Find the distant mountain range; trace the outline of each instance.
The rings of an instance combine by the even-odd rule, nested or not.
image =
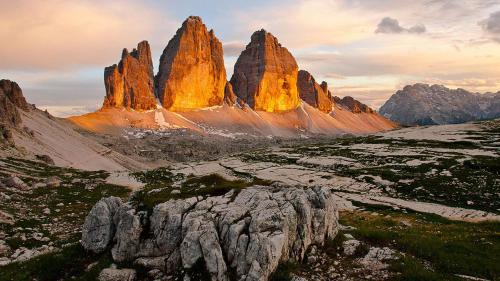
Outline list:
[[[418,84],[409,85],[398,91],[380,108],[379,113],[392,120],[404,125],[425,125],[448,124],[462,123],[471,121],[496,118],[500,117],[500,91],[496,93],[474,93],[461,89],[450,89],[441,85]]]

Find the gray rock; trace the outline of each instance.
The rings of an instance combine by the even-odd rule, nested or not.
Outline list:
[[[140,237],[142,230],[140,219],[135,210],[130,205],[124,204],[120,208],[116,214],[114,220],[116,227],[116,233],[115,237],[116,243],[112,249],[112,255],[114,260],[119,262],[133,260],[139,252],[140,242]]]
[[[14,217],[10,214],[0,210],[0,223],[4,224],[8,224],[11,225],[15,223]]]
[[[119,198],[115,197],[110,197],[99,200],[87,216],[82,229],[82,235],[81,244],[86,250],[98,253],[103,252],[110,244],[115,234],[116,225],[113,219],[117,211],[123,204]]]
[[[11,176],[5,179],[4,179],[3,183],[8,186],[14,188],[24,191],[26,191],[30,189],[30,187],[24,183],[21,179],[16,176]]]
[[[59,187],[61,185],[61,181],[58,176],[54,176],[47,178],[45,181],[46,186],[51,187]]]
[[[440,85],[415,84],[406,86],[401,90],[396,92],[380,109],[380,113],[392,120],[405,125],[434,125],[439,124],[462,123],[470,121],[485,119],[491,119],[500,117],[500,91],[496,93],[488,93],[482,94],[469,92],[463,89],[450,89]]]
[[[136,271],[132,269],[121,269],[107,268],[102,270],[98,277],[98,281],[132,281],[136,280]]]
[[[345,241],[342,243],[344,255],[351,256],[356,252],[357,248],[361,245],[361,242],[357,240],[353,239]]]
[[[338,214],[333,197],[329,191],[320,188],[304,189],[288,187],[259,187],[255,186],[243,190],[236,196],[231,192],[224,196],[171,200],[156,206],[151,215],[137,213],[129,204],[121,205],[111,221],[109,208],[104,199],[96,204],[87,218],[84,230],[93,229],[98,235],[85,235],[102,238],[90,240],[97,243],[84,243],[94,249],[102,250],[113,240],[112,256],[115,261],[133,261],[151,270],[162,270],[166,276],[180,269],[189,269],[199,262],[203,262],[212,280],[229,280],[228,271],[235,272],[239,280],[266,280],[277,267],[279,262],[291,260],[301,261],[310,245],[314,244],[321,245],[329,238],[334,238],[338,229]],[[114,226],[116,230],[113,239],[109,238]]]
[[[4,257],[9,256],[11,252],[11,248],[8,246],[4,240],[0,240],[0,257]]]
[[[294,275],[293,275],[291,279],[291,281],[307,281],[309,280],[303,277],[301,277]]]

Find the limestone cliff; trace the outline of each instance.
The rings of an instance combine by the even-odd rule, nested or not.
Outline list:
[[[156,108],[156,101],[154,93],[154,78],[152,61],[150,47],[147,41],[143,41],[138,44],[138,48],[129,53],[127,49],[123,49],[121,61],[116,65],[105,68],[104,76],[106,91],[106,96],[104,102],[103,107],[120,107],[138,110],[147,110]]]
[[[234,73],[231,79],[231,83],[237,96],[256,110],[271,112],[282,112],[291,110],[297,108],[300,103],[299,94],[297,88],[298,66],[294,58],[288,50],[282,46],[274,36],[263,29],[254,33],[251,37],[251,41],[246,47],[238,59],[234,68]]]
[[[330,113],[332,111],[333,101],[331,97],[331,93],[329,92],[327,83],[323,81],[321,85],[316,82],[314,78],[309,72],[300,69],[298,76],[298,83],[297,83],[299,94],[301,99],[306,102],[310,105],[326,113]]]
[[[174,111],[187,111],[195,109],[219,105],[223,104],[226,81],[226,73],[223,58],[223,51],[221,42],[216,38],[213,31],[208,31],[200,18],[191,16],[182,25],[175,35],[169,42],[160,59],[159,71],[156,77],[157,94],[163,106],[169,110]]]

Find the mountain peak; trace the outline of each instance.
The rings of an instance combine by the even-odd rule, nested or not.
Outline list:
[[[271,112],[283,112],[298,108],[300,101],[297,87],[298,71],[298,66],[296,61],[290,52],[279,44],[278,39],[263,29],[253,33],[251,40],[239,57],[234,68],[234,73],[231,79],[231,83],[237,96],[255,110]]]
[[[435,84],[433,85],[418,83],[417,84],[405,86],[402,90],[397,91],[380,109],[380,113],[393,120],[401,123],[405,125],[418,125],[460,123],[476,120],[500,117],[500,93],[490,95],[474,93],[461,89],[450,89],[442,85]]]
[[[156,108],[156,102],[154,94],[153,69],[150,47],[148,41],[141,41],[136,48],[130,54],[127,49],[123,49],[121,59],[118,65],[114,65],[105,68],[104,76],[106,91],[106,96],[102,107],[108,107],[129,108],[139,110],[147,110]]]
[[[222,44],[215,36],[213,32],[209,32],[199,17],[191,16],[186,20],[166,46],[160,59],[159,71],[155,79],[158,97],[164,107],[173,111],[187,111],[195,109],[219,105],[222,105],[224,97],[224,92],[226,84],[226,74],[224,65]]]
[[[332,112],[333,103],[329,92],[327,83],[324,80],[321,85],[318,84],[310,73],[304,70],[300,70],[298,74],[298,87],[300,98],[310,105],[326,113]]]

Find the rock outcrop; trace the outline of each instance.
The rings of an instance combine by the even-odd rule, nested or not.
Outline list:
[[[106,90],[106,96],[102,107],[112,107],[125,108],[137,110],[148,110],[156,108],[156,101],[154,89],[154,78],[152,61],[150,47],[147,41],[141,41],[138,45],[136,49],[129,53],[127,49],[123,49],[121,61],[117,64],[105,68],[104,74],[104,78]]]
[[[29,111],[29,106],[24,97],[21,89],[17,83],[9,80],[0,80],[0,124],[6,130],[10,127],[18,126],[21,122],[21,117],[18,108],[19,108],[25,111]]]
[[[224,102],[227,104],[231,106],[236,104],[238,100],[237,101],[237,97],[230,82],[227,82],[225,87]]]
[[[397,91],[380,109],[380,113],[391,120],[398,122],[404,125],[426,125],[445,124],[462,123],[470,121],[485,119],[491,119],[500,117],[500,92],[480,94],[467,91],[463,89],[450,89],[441,85],[416,84],[406,86],[401,90]]]
[[[208,31],[200,17],[190,16],[182,25],[175,35],[169,42],[164,50],[160,60],[159,72],[156,77],[157,94],[163,106],[169,110],[174,111],[184,111],[213,106],[222,105],[224,97],[224,92],[226,84],[226,73],[223,58],[223,51],[221,42],[217,39],[213,31]]]
[[[28,111],[30,107],[28,103],[26,101],[24,97],[21,89],[17,83],[9,80],[3,79],[4,80],[0,80],[0,90],[15,106],[20,108],[25,111]]]
[[[324,80],[321,85],[316,82],[314,78],[308,71],[300,70],[298,74],[298,83],[297,83],[299,94],[301,99],[310,105],[326,113],[331,113],[333,106],[333,100],[330,92],[328,89],[328,85]]]
[[[298,66],[292,54],[278,42],[277,38],[263,29],[254,33],[251,37],[251,41],[246,47],[239,57],[234,68],[234,73],[231,79],[231,83],[237,96],[254,109],[259,111],[276,112],[282,112],[291,110],[297,108],[300,103],[299,94],[297,88]]]
[[[320,188],[305,189],[288,187],[263,187],[255,186],[243,190],[236,194],[232,191],[223,196],[169,200],[154,207],[150,215],[142,211],[138,211],[129,204],[111,205],[102,200],[95,206],[87,217],[82,232],[82,244],[87,250],[102,252],[103,248],[112,247],[112,258],[118,262],[133,262],[143,266],[152,271],[159,270],[168,276],[185,272],[185,278],[189,277],[189,272],[201,265],[212,280],[266,280],[279,264],[290,260],[301,261],[310,245],[323,245],[327,238],[332,238],[336,235],[338,214],[332,194],[328,191]]]
[[[110,197],[99,200],[93,208],[90,213],[86,218],[83,229],[81,242],[84,248],[95,253],[101,253],[108,247],[114,236],[116,228],[116,223],[114,223],[113,219],[119,207],[123,205],[122,201],[118,198],[114,197]]]
[[[0,81],[0,144],[7,144],[12,145],[14,144],[13,135],[13,129],[19,128],[22,122],[21,115],[19,110],[28,111],[30,110],[30,105],[26,102],[21,89],[17,83],[9,80],[4,79]]]
[[[374,110],[368,106],[349,96],[347,96],[341,99],[336,97],[333,98],[335,99],[338,104],[346,108],[352,112],[355,113],[374,113]]]

